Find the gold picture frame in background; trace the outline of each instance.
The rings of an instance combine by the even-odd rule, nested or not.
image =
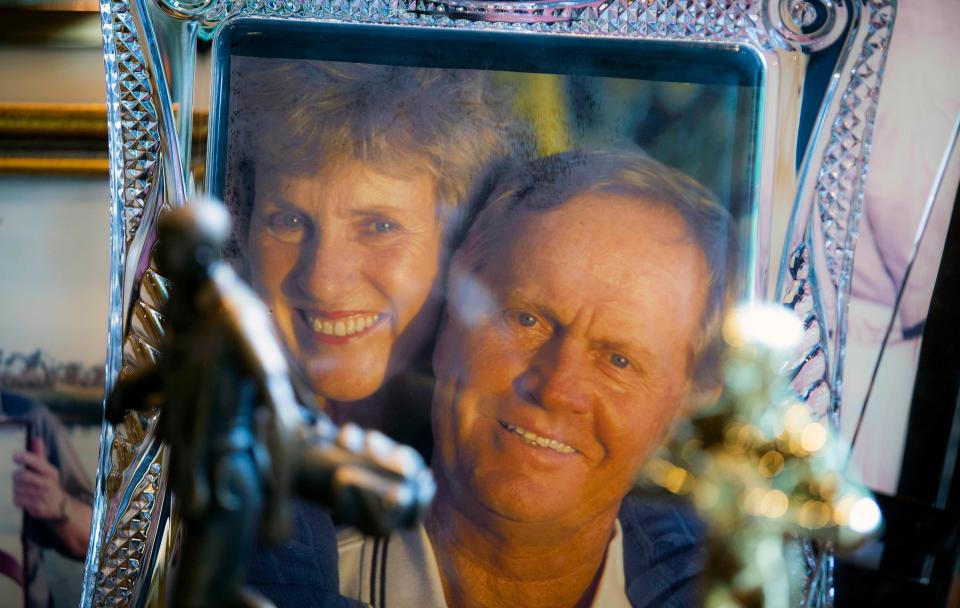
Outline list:
[[[0,174],[27,175],[100,176],[106,177],[109,173],[108,134],[107,113],[105,105],[92,103],[0,103]],[[205,150],[208,114],[204,111],[194,113],[193,137],[195,149]],[[199,154],[194,160],[194,169],[201,176],[204,171],[204,156]]]

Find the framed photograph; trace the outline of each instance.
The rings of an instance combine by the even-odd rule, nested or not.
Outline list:
[[[148,366],[158,359],[169,284],[152,263],[158,214],[202,191],[224,200],[235,222],[226,257],[270,308],[302,395],[336,420],[377,428],[431,457],[440,487],[437,510],[450,497],[524,509],[546,519],[586,503],[606,514],[624,547],[621,577],[637,572],[627,545],[638,513],[625,511],[632,472],[670,416],[638,417],[645,401],[602,415],[604,432],[531,414],[530,406],[576,390],[555,391],[547,371],[568,362],[567,337],[589,345],[591,366],[566,369],[600,373],[590,390],[627,393],[631,370],[662,374],[662,403],[708,398],[713,377],[712,321],[730,301],[778,300],[805,320],[804,350],[790,366],[793,383],[817,418],[836,415],[847,284],[844,254],[856,239],[856,218],[876,99],[850,103],[864,82],[877,91],[886,47],[895,10],[883,1],[795,6],[785,2],[691,4],[678,2],[518,3],[353,0],[315,3],[213,3],[148,12],[142,0],[132,0],[103,13],[110,102],[114,276],[108,378]],[[165,577],[170,545],[165,447],[155,434],[156,417],[106,426],[85,603],[145,602]],[[191,148],[192,55],[166,52],[194,47],[196,33],[213,41],[211,110],[204,187],[189,168],[198,151]],[[808,545],[801,577],[808,606],[828,605],[833,592],[831,553]],[[399,596],[390,581],[416,580],[396,568],[362,583],[371,570],[357,561],[340,579],[369,589],[353,596],[377,604],[366,592]],[[620,457],[590,476],[563,463],[573,454],[598,454],[606,441]],[[495,413],[481,394],[492,387],[523,396]],[[423,549],[429,524],[393,547],[410,556]],[[807,58],[823,56],[829,83],[806,78]],[[577,307],[597,307],[608,316],[587,328],[578,325]],[[340,539],[345,546],[362,547],[365,539]],[[556,412],[578,410],[569,398]],[[473,415],[453,415],[461,404]]]
[[[24,537],[24,512],[15,506],[13,495],[13,475],[17,466],[14,461],[14,454],[27,450],[30,431],[29,424],[0,417],[0,479],[5,480],[0,486],[0,515],[0,590],[5,603],[11,606],[27,606],[27,574],[30,570]]]
[[[596,564],[644,549],[645,533],[627,523],[650,515],[650,504],[628,497],[647,457],[688,400],[719,385],[719,320],[729,301],[753,296],[760,218],[759,150],[764,80],[761,57],[743,46],[671,46],[640,40],[583,40],[490,31],[431,36],[429,46],[417,44],[422,32],[385,26],[318,23],[292,30],[278,23],[240,20],[223,29],[217,42],[210,193],[224,200],[234,216],[233,262],[268,306],[305,395],[340,422],[363,423],[422,450],[438,479],[438,496],[423,528],[392,535],[389,546],[373,551],[379,540],[342,531],[339,570],[342,594],[368,603],[387,596],[399,605],[442,605],[442,590],[434,583],[410,589],[410,579],[449,571],[443,536],[432,535],[436,517],[458,522],[463,516],[492,536],[507,521],[526,521],[542,543],[560,543]],[[611,567],[606,579],[633,581],[649,576],[650,564]],[[618,538],[620,550],[605,543],[573,548],[582,534],[597,527],[589,537]],[[697,564],[695,538],[689,538],[686,572]],[[547,596],[539,589],[539,602],[565,606],[572,598]],[[624,595],[611,581],[595,597]],[[377,552],[381,574],[365,561]]]

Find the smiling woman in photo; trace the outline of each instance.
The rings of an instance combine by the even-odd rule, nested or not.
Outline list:
[[[505,150],[505,123],[497,108],[503,106],[487,77],[478,72],[316,62],[259,60],[248,65],[239,59],[233,73],[243,120],[234,122],[230,153],[233,168],[225,198],[240,221],[236,244],[253,287],[267,304],[305,390],[337,423],[356,422],[410,443],[424,443],[429,405],[429,352],[443,290],[442,279],[450,241],[458,231],[464,202],[476,178]]]
[[[314,404],[339,424],[350,422],[379,431],[430,454],[430,406],[433,383],[430,362],[450,247],[459,234],[471,188],[491,164],[508,151],[509,127],[501,111],[505,105],[487,76],[480,72],[323,62],[236,58],[231,76],[237,111],[231,116],[225,201],[235,219],[235,234],[227,253],[267,305],[289,358],[302,401]],[[334,524],[324,511],[302,502],[296,508],[294,540],[276,549],[255,554],[246,581],[279,605],[338,605]]]

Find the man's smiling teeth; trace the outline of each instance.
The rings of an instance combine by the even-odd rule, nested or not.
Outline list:
[[[343,337],[359,333],[375,324],[379,318],[379,314],[365,314],[361,315],[354,315],[347,317],[334,320],[325,319],[317,317],[311,315],[307,315],[308,322],[314,331],[323,335]]]
[[[571,454],[577,452],[574,448],[560,441],[543,437],[536,434],[521,427],[498,421],[503,428],[517,435],[527,443],[538,447],[547,448],[563,454]]]

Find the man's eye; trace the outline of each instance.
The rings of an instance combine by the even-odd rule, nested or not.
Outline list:
[[[540,343],[550,335],[553,330],[550,322],[534,313],[516,309],[506,309],[503,314],[503,318],[506,323],[505,327],[510,331],[513,336],[525,341],[532,341],[531,343]]]
[[[619,354],[614,353],[610,357],[610,362],[616,367],[622,369],[627,369],[630,365],[630,361],[625,357]]]
[[[370,224],[373,230],[378,233],[384,233],[391,232],[395,231],[398,227],[396,223],[389,221],[375,221]]]
[[[523,312],[517,313],[517,321],[521,326],[530,328],[537,325],[537,318],[533,315],[529,313]]]
[[[363,234],[371,236],[387,234],[396,232],[400,229],[400,225],[396,222],[388,219],[368,219],[370,220],[365,220],[361,228]]]

